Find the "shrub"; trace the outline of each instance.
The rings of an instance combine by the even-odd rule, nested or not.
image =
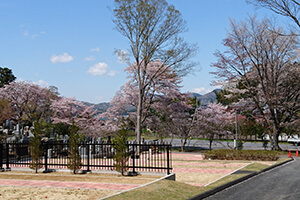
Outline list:
[[[203,153],[205,154],[205,158],[208,159],[229,160],[250,160],[269,161],[276,161],[278,158],[278,152],[274,151],[260,150],[235,150],[224,149],[220,150],[214,150],[207,152]]]
[[[119,130],[118,133],[117,137],[115,138],[113,142],[115,145],[116,154],[115,154],[114,158],[115,162],[114,166],[116,169],[116,171],[120,172],[123,176],[128,169],[128,162],[130,154],[130,153],[126,144],[128,137],[128,133],[129,131],[123,128]]]
[[[70,127],[69,142],[70,150],[69,154],[68,165],[67,164],[68,169],[72,170],[74,174],[81,168],[81,158],[79,152],[79,144],[81,140],[80,136],[78,133],[79,128],[73,124]]]
[[[42,168],[43,164],[42,164],[43,150],[41,146],[41,125],[37,120],[34,124],[34,129],[33,133],[34,137],[31,138],[30,144],[29,149],[30,147],[30,152],[32,160],[30,164],[29,163],[29,168],[35,170],[36,174],[38,171],[38,169]]]

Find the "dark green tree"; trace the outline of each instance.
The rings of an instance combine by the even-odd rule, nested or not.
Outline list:
[[[68,163],[67,167],[71,170],[72,170],[74,174],[81,168],[81,158],[79,152],[79,145],[81,141],[81,137],[79,133],[78,132],[79,128],[73,123],[70,127],[69,140],[69,147],[70,147]]]
[[[216,95],[217,102],[222,104],[222,105],[226,106],[230,105],[235,102],[238,102],[239,98],[237,95],[231,93],[227,90],[225,89],[223,89],[219,92],[214,91],[214,92]]]
[[[118,132],[117,136],[114,138],[113,142],[115,146],[116,153],[114,157],[115,164],[114,164],[116,171],[120,172],[124,177],[125,172],[129,171],[128,170],[128,162],[130,154],[128,147],[126,144],[129,134],[129,130],[125,129],[124,126],[118,131]]]
[[[32,169],[35,170],[36,174],[38,171],[38,169],[42,168],[43,164],[42,165],[42,160],[43,152],[41,140],[42,136],[42,127],[41,123],[37,120],[34,124],[34,129],[33,133],[34,137],[31,138],[29,147],[32,160],[29,166],[31,170]]]
[[[7,84],[9,84],[9,83],[14,81],[16,78],[13,74],[11,69],[4,67],[5,68],[0,67],[0,88]]]

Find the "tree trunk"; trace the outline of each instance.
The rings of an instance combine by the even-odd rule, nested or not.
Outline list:
[[[210,139],[209,142],[209,149],[211,152],[212,148],[212,145],[213,139]]]
[[[185,150],[186,140],[188,139],[181,139],[181,152],[184,152]]]
[[[139,95],[137,109],[137,115],[136,130],[135,129],[136,135],[136,140],[139,145],[141,143],[141,139],[142,125],[141,127],[142,120],[143,104],[143,93],[142,89],[139,89]]]
[[[280,129],[279,131],[278,129],[274,127],[274,130],[272,136],[272,150],[282,150],[279,146],[278,142],[278,138],[280,133]]]

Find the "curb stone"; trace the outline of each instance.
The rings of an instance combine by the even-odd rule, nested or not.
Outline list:
[[[232,186],[242,182],[250,178],[258,175],[262,173],[270,170],[285,164],[287,163],[296,160],[293,158],[290,160],[288,160],[283,162],[276,165],[273,165],[258,172],[254,172],[245,176],[222,185],[207,191],[203,193],[201,193],[195,196],[188,199],[186,200],[200,200],[206,198],[219,192]]]

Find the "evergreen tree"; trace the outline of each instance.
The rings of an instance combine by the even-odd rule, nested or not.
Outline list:
[[[35,170],[36,174],[38,171],[38,169],[42,168],[43,164],[41,158],[42,160],[43,152],[41,140],[41,133],[42,127],[41,123],[37,120],[34,124],[34,129],[33,133],[34,137],[32,139],[31,137],[30,146],[30,152],[32,160],[29,166],[31,170],[32,169]],[[47,159],[46,157],[45,159]]]
[[[16,78],[13,74],[11,69],[4,67],[5,68],[0,67],[0,88],[7,84],[9,84],[9,83],[14,81]]]
[[[79,144],[81,140],[81,138],[78,132],[79,128],[73,124],[70,126],[69,143],[69,147],[70,147],[68,163],[67,167],[71,170],[73,170],[73,173],[76,174],[77,170],[79,170],[81,167],[81,158],[79,152]]]
[[[130,154],[130,153],[126,144],[128,138],[129,132],[129,131],[124,128],[124,126],[119,130],[117,136],[114,140],[115,147],[116,153],[114,157],[115,164],[114,165],[116,169],[116,171],[120,172],[123,176],[125,173],[128,169],[128,162]]]

